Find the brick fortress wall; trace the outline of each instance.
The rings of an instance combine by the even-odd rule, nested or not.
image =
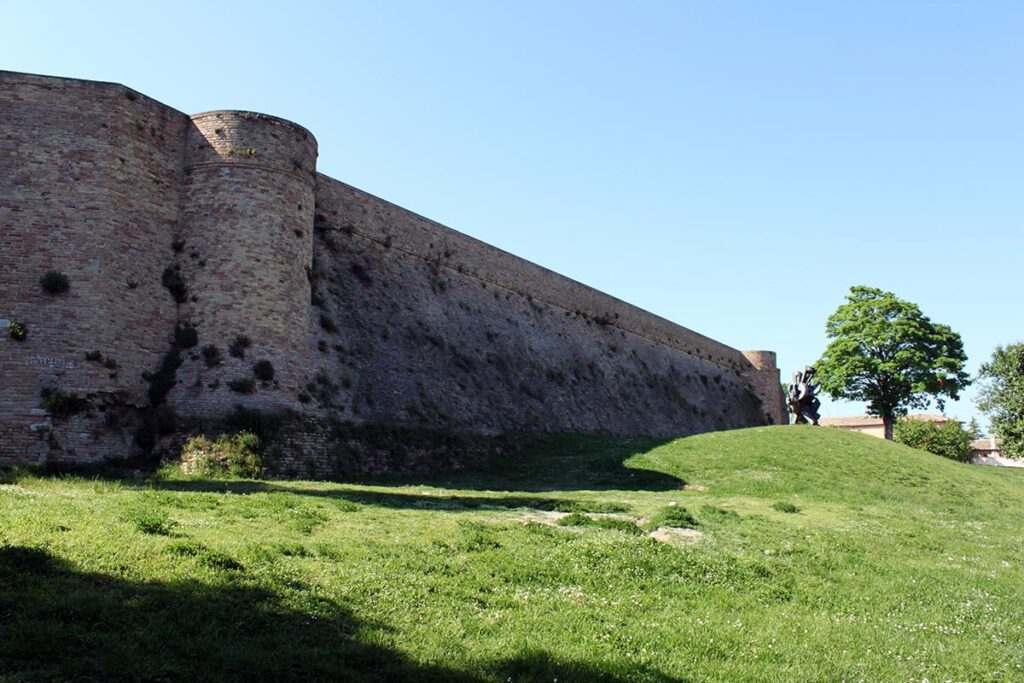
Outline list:
[[[37,459],[92,460],[105,453],[123,454],[131,448],[131,438],[104,425],[111,418],[51,420],[40,409],[40,389],[48,386],[102,405],[113,403],[141,406],[146,403],[146,384],[140,374],[154,366],[165,349],[176,311],[160,280],[177,220],[185,116],[123,86],[0,72],[0,319],[26,323],[29,332],[24,342],[11,341],[5,328],[0,331],[0,460]],[[67,274],[71,285],[66,293],[51,295],[41,290],[40,277],[52,269]],[[99,352],[101,360],[85,360],[90,352]]]
[[[287,121],[255,113],[220,111],[190,117],[119,85],[0,72],[0,226],[2,230],[0,318],[28,324],[26,341],[0,340],[0,460],[92,461],[139,451],[130,434],[164,414],[217,420],[239,405],[270,412],[286,409],[301,418],[287,430],[295,449],[279,451],[291,470],[316,474],[403,468],[395,459],[361,465],[336,437],[361,425],[494,435],[506,432],[593,432],[662,436],[785,421],[774,357],[769,351],[745,354],[315,172],[316,142],[306,130]],[[88,409],[62,418],[41,411],[40,390],[47,386],[88,401]],[[38,278],[49,269],[67,273],[70,291],[53,296],[42,292]],[[252,370],[260,360],[273,369],[273,380],[260,381]],[[173,433],[175,420],[158,428]]]
[[[316,144],[312,135],[299,126],[277,118],[248,112],[212,112],[194,116],[187,131],[176,264],[187,290],[179,312],[182,323],[196,328],[198,344],[186,354],[168,402],[181,414],[226,415],[237,404],[264,410],[299,407],[296,389],[305,383],[313,353],[308,340],[310,289],[308,273],[312,263]],[[275,372],[272,380],[259,382],[252,372],[254,363],[268,362]],[[229,349],[240,335],[251,342],[241,358],[230,355]],[[251,394],[231,390],[231,381],[258,381]],[[217,349],[216,363],[202,353],[204,348]]]
[[[521,259],[340,182],[321,176],[318,183],[314,294],[321,323],[311,328],[321,349],[320,376],[335,379],[334,386],[311,386],[309,392],[327,413],[357,419],[495,433],[513,430],[667,436],[766,423],[754,380],[760,371],[740,352],[551,271]]]

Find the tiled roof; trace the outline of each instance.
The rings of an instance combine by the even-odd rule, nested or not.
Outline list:
[[[865,427],[881,427],[883,423],[882,417],[868,416],[842,416],[840,417],[825,417],[820,419],[820,424],[827,426],[832,426],[844,428]],[[906,416],[910,419],[941,423],[952,421],[960,421],[944,415],[920,413]]]
[[[972,451],[987,451],[998,450],[998,443],[996,438],[992,437],[987,437],[985,438],[972,441],[970,445]]]

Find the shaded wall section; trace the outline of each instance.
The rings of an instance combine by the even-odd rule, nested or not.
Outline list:
[[[506,431],[573,432],[666,436],[768,423],[776,406],[764,407],[751,380],[753,366],[742,353],[595,290],[433,222],[338,181],[320,175],[317,198],[317,236],[314,246],[314,302],[319,311],[313,327],[320,353],[320,376],[306,390],[325,412],[349,419],[495,433]]]

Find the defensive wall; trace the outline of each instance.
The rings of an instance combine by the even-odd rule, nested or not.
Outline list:
[[[0,337],[0,462],[33,461],[86,462],[171,450],[191,433],[222,430],[239,408],[288,418],[277,433],[273,462],[280,471],[312,475],[459,466],[467,434],[483,439],[509,434],[567,432],[667,436],[786,421],[774,353],[762,351],[744,353],[316,172],[317,142],[307,130],[288,121],[252,112],[218,111],[189,116],[120,85],[0,71],[0,320],[24,325],[25,338]],[[39,279],[51,270],[68,276],[67,291],[45,292]],[[421,444],[419,450],[393,447],[397,440]]]

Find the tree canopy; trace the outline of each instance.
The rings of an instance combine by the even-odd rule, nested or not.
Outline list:
[[[979,409],[989,417],[993,431],[999,440],[1000,449],[1004,454],[1014,457],[1024,457],[1024,343],[1019,342],[1005,347],[997,346],[990,362],[982,364],[978,378],[982,381],[978,404]]]
[[[886,439],[892,439],[894,418],[906,414],[910,408],[926,408],[933,399],[941,411],[944,407],[944,398],[957,399],[961,390],[971,382],[964,369],[966,358],[961,337],[948,326],[932,322],[917,305],[900,299],[892,293],[865,286],[853,286],[842,305],[827,319],[826,334],[830,341],[817,365],[817,379],[825,391],[833,397],[867,402],[868,414],[883,417]]]
[[[927,420],[905,417],[897,420],[894,427],[894,441],[941,456],[963,462],[969,462],[971,458],[971,440],[977,436],[973,426],[965,427],[953,419],[941,424]]]

